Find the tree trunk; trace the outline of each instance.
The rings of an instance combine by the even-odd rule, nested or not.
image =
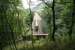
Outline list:
[[[52,8],[53,14],[53,29],[52,36],[52,40],[55,41],[55,36],[54,38],[55,32],[56,28],[55,30],[56,26],[55,28],[55,12],[54,8],[55,4],[55,0],[53,0]]]
[[[74,24],[75,16],[75,0],[73,0],[72,8],[73,6],[72,13],[72,19],[71,23],[72,21],[70,28],[69,32],[68,32],[70,40],[72,39],[72,32]]]

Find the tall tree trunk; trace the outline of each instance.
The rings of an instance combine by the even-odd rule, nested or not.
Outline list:
[[[55,24],[55,8],[54,10],[55,4],[55,0],[53,0],[52,8],[53,14],[53,29],[52,36],[52,40],[55,41],[55,37],[54,37],[56,29]]]
[[[55,37],[54,37],[56,29],[55,22],[55,8],[54,10],[55,4],[55,0],[53,0],[52,8],[53,14],[53,30],[51,38],[54,42],[55,41]],[[48,4],[43,0],[42,0],[47,6],[47,7],[51,8],[49,4]]]
[[[31,37],[32,40],[32,44],[33,50],[36,50],[34,48],[34,44],[33,33],[32,25],[33,17],[32,12],[30,6],[31,0],[29,0],[29,8],[30,14],[29,15],[31,18],[31,26],[30,24],[31,27],[30,28],[32,35],[31,34],[32,38]]]
[[[70,41],[72,38],[72,32],[74,24],[75,16],[75,0],[73,0],[72,9],[72,19],[70,28],[68,33],[69,35]]]

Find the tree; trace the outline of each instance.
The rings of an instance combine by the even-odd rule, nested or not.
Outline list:
[[[70,26],[68,34],[69,34],[70,40],[72,39],[72,36],[74,24],[75,20],[74,22],[75,16],[75,9],[74,11],[75,7],[75,0],[73,0],[72,7],[72,15],[71,26]]]
[[[12,44],[12,41],[16,49],[17,50],[15,41],[14,30],[13,32],[14,28],[13,26],[15,26],[11,24],[14,24],[12,23],[16,21],[15,19],[15,21],[11,19],[14,19],[15,18],[14,9],[13,9],[14,7],[16,11],[17,9],[17,7],[19,3],[19,0],[13,0],[15,1],[11,0],[12,1],[6,0],[8,1],[1,0],[0,3],[0,35],[1,33],[0,38],[0,46],[1,50],[2,50],[3,47],[11,42]],[[18,13],[17,11],[16,13]],[[13,7],[13,8],[12,9],[12,7]],[[10,21],[11,20],[11,23]],[[8,34],[8,35],[7,36],[7,34]]]
[[[55,9],[54,8],[55,4],[55,0],[53,0],[52,8],[53,14],[53,31],[52,36],[52,40],[55,41],[55,36],[54,38],[56,28],[55,23]]]
[[[54,42],[55,40],[55,38],[54,37],[56,28],[55,23],[55,0],[53,0],[52,6],[52,10],[53,14],[52,12],[53,16],[52,17],[53,21],[53,25],[52,36],[51,37]],[[51,4],[46,3],[44,0],[41,0],[50,8],[51,8]]]

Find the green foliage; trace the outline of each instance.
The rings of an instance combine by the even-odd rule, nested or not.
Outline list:
[[[14,4],[14,3],[17,3],[15,2],[16,0],[14,1],[14,3],[10,3],[11,1],[7,0],[7,1],[2,0],[0,1],[0,48],[4,47],[5,45],[9,44],[9,42],[11,42],[11,40],[13,40],[15,37],[14,38],[12,37],[13,35],[12,34],[16,33],[16,31],[14,31],[15,30],[15,27],[18,31],[19,32],[20,30],[18,28],[20,28],[19,26],[16,26],[20,24],[18,22],[20,22],[20,20],[19,19],[17,19],[19,17],[15,16],[18,13],[17,10],[15,9],[17,6],[15,6],[16,4]],[[17,17],[17,18],[14,17]],[[15,35],[16,36],[16,34]],[[16,11],[16,12],[15,11]],[[18,20],[18,21],[17,20]],[[17,21],[17,22],[16,21]],[[17,23],[18,23],[18,24]]]
[[[7,50],[11,50],[12,48],[12,50],[16,48],[18,48],[18,50],[34,50],[32,49],[39,50],[48,50],[46,49],[51,50],[74,50],[75,46],[74,48],[75,44],[75,38],[74,40],[75,33],[74,35],[75,31],[74,32],[75,28],[75,20],[74,22],[73,28],[74,27],[70,33],[72,35],[72,39],[69,39],[70,36],[68,35],[70,30],[71,30],[71,26],[73,18],[72,20],[73,15],[72,13],[73,11],[73,6],[72,8],[73,3],[72,2],[74,1],[70,0],[56,0],[55,7],[54,6],[55,16],[55,21],[56,31],[54,35],[55,39],[55,41],[52,41],[50,35],[51,37],[51,34],[53,30],[52,31],[53,27],[53,23],[52,25],[53,18],[52,13],[53,15],[52,11],[53,13],[52,8],[52,3],[50,4],[46,5],[44,5],[43,10],[39,13],[43,20],[42,25],[43,28],[42,29],[44,33],[48,33],[49,35],[45,38],[36,36],[32,36],[32,31],[31,29],[33,14],[34,13],[29,11],[31,10],[25,9],[23,8],[21,2],[21,0],[0,0],[0,49],[3,50],[1,49]],[[51,6],[49,7],[48,5],[49,5]],[[73,31],[73,35],[72,33]],[[66,3],[67,2],[69,3]],[[25,37],[22,37],[23,36]],[[15,45],[15,48],[14,47]]]

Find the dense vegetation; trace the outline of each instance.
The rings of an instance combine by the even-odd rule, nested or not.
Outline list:
[[[44,21],[42,26],[44,27],[42,28],[44,33],[48,33],[48,36],[44,37],[46,38],[41,37],[37,37],[32,35],[32,26],[33,12],[30,8],[28,9],[24,9],[22,4],[21,1],[22,0],[0,0],[0,50],[75,50],[75,9],[74,11],[75,7],[75,0],[53,0],[53,2],[49,3],[51,2],[45,2],[45,0],[41,0],[43,5],[42,9],[44,10],[37,11],[40,16],[42,17],[43,21]],[[30,7],[30,4],[29,5]]]

